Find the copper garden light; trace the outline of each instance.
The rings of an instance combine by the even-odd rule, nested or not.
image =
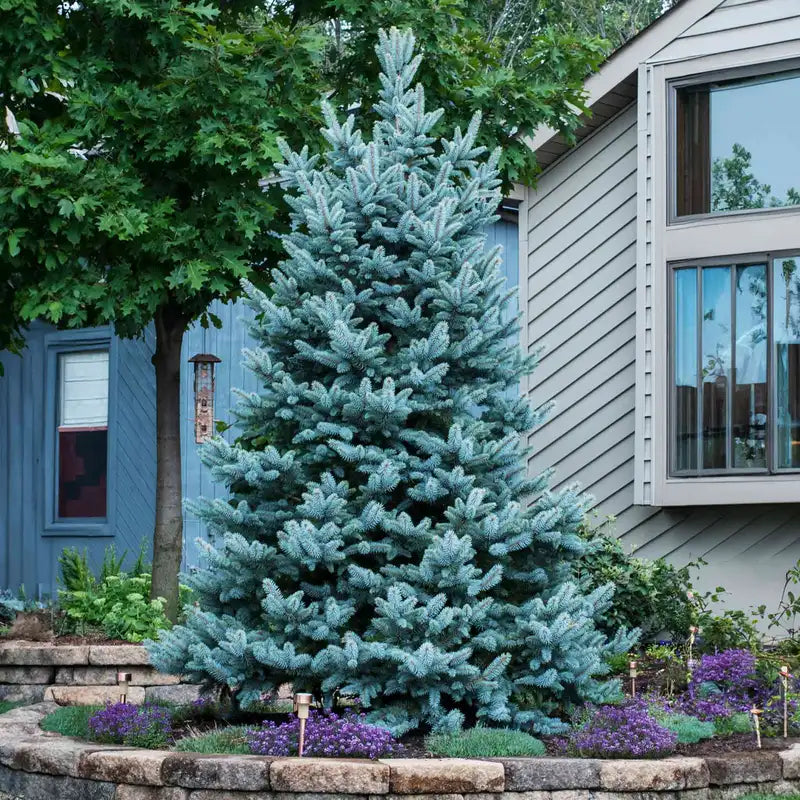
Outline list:
[[[214,421],[214,395],[215,381],[214,374],[215,364],[221,362],[220,358],[212,354],[196,354],[190,358],[189,362],[194,364],[195,431],[195,443],[201,443],[209,439],[213,435]]]
[[[298,748],[298,756],[303,757],[306,724],[310,711],[310,706],[313,701],[313,696],[308,693],[296,693],[294,696],[294,709],[300,724]]]

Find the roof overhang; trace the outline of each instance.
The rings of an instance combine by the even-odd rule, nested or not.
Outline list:
[[[585,83],[586,104],[592,113],[580,117],[581,124],[575,133],[575,142],[569,143],[558,131],[545,127],[540,129],[526,142],[536,152],[541,168],[546,167],[622,110],[637,99],[638,67],[646,62],[700,19],[718,7],[724,0],[679,0],[679,2],[627,43],[614,52]]]

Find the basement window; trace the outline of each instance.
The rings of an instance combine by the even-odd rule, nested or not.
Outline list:
[[[109,350],[87,350],[75,352],[63,352],[58,355],[58,394],[56,518],[65,520],[88,519],[101,519],[107,517],[109,368]]]
[[[796,136],[800,119],[800,73],[793,71],[752,78],[722,81],[677,87],[675,99],[675,150],[673,216],[681,217],[782,208],[800,205],[800,137]]]

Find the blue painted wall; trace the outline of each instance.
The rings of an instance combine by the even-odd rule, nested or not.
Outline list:
[[[87,330],[78,335],[110,336],[110,365],[109,436],[113,442],[109,467],[109,529],[105,533],[77,529],[54,537],[45,531],[45,499],[52,486],[53,459],[48,450],[46,430],[56,425],[47,401],[56,391],[53,375],[48,375],[47,350],[76,333],[56,331],[49,326],[36,323],[29,331],[26,350],[21,358],[0,352],[6,375],[0,379],[0,588],[24,585],[31,596],[56,593],[57,559],[63,547],[86,548],[95,565],[101,561],[104,548],[113,542],[119,552],[137,554],[142,542],[150,542],[154,520],[155,474],[155,383],[151,359],[155,341],[151,328],[138,340],[122,340],[110,335],[106,329]],[[184,497],[225,495],[224,489],[211,481],[209,471],[201,464],[194,438],[193,366],[187,360],[196,353],[212,353],[222,359],[216,370],[215,419],[232,423],[231,410],[237,400],[232,390],[258,391],[254,376],[242,367],[241,349],[252,344],[242,320],[253,315],[242,303],[215,303],[211,310],[222,320],[222,329],[194,325],[184,339],[181,401],[183,454],[182,474]],[[518,235],[515,223],[501,221],[489,229],[487,246],[504,246],[504,269],[510,287],[518,284]],[[187,512],[184,533],[184,569],[197,561],[196,539],[203,534],[201,523]],[[229,440],[236,436],[235,429],[224,434]]]

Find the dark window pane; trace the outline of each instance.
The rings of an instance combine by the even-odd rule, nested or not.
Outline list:
[[[674,323],[674,443],[674,470],[680,471],[697,469],[697,389],[698,385],[697,340],[697,269],[692,268],[675,270],[674,277],[675,318]]]
[[[702,371],[703,469],[721,469],[727,467],[728,415],[728,389],[730,381],[731,355],[731,318],[730,267],[709,267],[702,270]]]
[[[773,318],[775,349],[776,401],[776,432],[777,464],[779,468],[800,468],[800,278],[797,261],[793,258],[781,258],[773,261]]]
[[[107,453],[107,429],[92,430],[67,429],[59,431],[59,470],[58,493],[58,517],[63,518],[104,518],[106,513]]]
[[[707,87],[691,87],[677,91],[676,199],[678,216],[707,213],[710,209],[710,201],[709,112],[709,91]]]
[[[737,266],[736,284],[735,383],[733,397],[733,441],[734,468],[767,468],[766,442],[768,415],[767,370],[767,282],[766,265]]]
[[[675,193],[677,215],[682,215],[799,205],[800,200],[800,138],[795,133],[800,119],[800,74],[783,73],[778,75],[681,88],[677,91]],[[780,109],[781,123],[774,123],[776,109]]]

